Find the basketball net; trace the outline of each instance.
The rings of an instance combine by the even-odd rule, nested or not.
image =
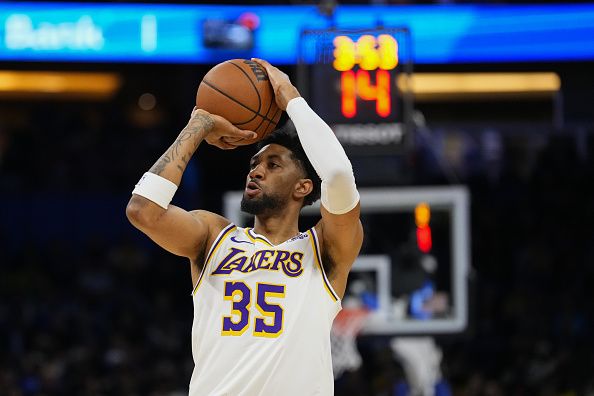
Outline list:
[[[356,338],[362,329],[369,314],[369,310],[365,308],[360,308],[343,308],[338,314],[334,320],[331,330],[330,339],[331,337],[331,350],[333,371],[335,379],[339,378],[345,371],[353,371],[358,369],[362,365],[362,360],[356,346]]]

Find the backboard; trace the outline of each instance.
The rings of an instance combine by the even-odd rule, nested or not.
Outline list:
[[[465,187],[441,187],[375,188],[360,188],[362,220],[366,235],[361,254],[352,268],[343,304],[364,304],[373,310],[363,329],[364,334],[432,334],[461,332],[466,328],[468,319],[468,277],[470,265],[470,242],[469,193]],[[224,215],[237,225],[247,225],[251,217],[239,211],[242,192],[236,191],[224,194]],[[431,225],[430,248],[419,243],[418,216],[414,212],[424,203],[430,210],[430,218],[426,221]],[[303,230],[314,225],[319,218],[319,203],[302,210]]]

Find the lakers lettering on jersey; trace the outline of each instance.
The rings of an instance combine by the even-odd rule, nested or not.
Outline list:
[[[210,249],[202,272],[193,292],[194,318],[192,329],[192,351],[195,365],[190,384],[190,395],[289,395],[333,395],[333,380],[330,347],[330,329],[334,318],[340,309],[340,300],[330,285],[322,266],[316,232],[313,228],[275,246],[264,237],[255,233],[253,229],[237,227],[231,224],[220,233]]]

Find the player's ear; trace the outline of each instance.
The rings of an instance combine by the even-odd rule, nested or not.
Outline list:
[[[294,193],[295,198],[299,199],[303,198],[313,191],[313,183],[311,179],[299,179],[296,184],[295,186]]]

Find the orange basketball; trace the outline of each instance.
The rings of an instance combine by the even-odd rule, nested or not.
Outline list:
[[[261,140],[274,130],[283,112],[276,105],[274,93],[266,72],[258,63],[244,59],[232,59],[216,65],[204,76],[198,88],[196,98],[196,106],[209,112],[223,117],[239,128],[256,132],[258,137],[241,144],[250,144]]]

